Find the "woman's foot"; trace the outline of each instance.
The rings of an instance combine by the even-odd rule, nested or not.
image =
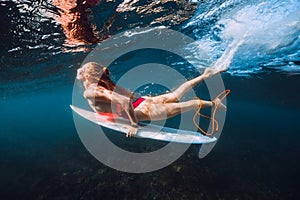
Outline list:
[[[210,68],[206,68],[204,71],[203,76],[207,77],[205,78],[210,78],[215,75],[222,72],[227,71],[224,69],[218,69],[214,67],[215,68],[211,67],[208,67]]]
[[[217,98],[211,102],[213,102],[213,108],[216,108],[220,110],[225,112],[227,109],[227,108],[222,102],[219,98]]]

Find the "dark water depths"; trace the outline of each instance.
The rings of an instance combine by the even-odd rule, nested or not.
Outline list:
[[[99,162],[89,154],[82,144],[75,129],[71,111],[69,105],[72,101],[72,88],[76,71],[88,52],[75,52],[64,46],[64,36],[57,22],[51,17],[43,16],[36,21],[38,14],[47,12],[57,13],[50,1],[38,1],[32,3],[25,1],[1,1],[1,13],[5,29],[1,29],[1,33],[0,100],[1,120],[0,133],[0,199],[165,199],[299,199],[298,180],[300,176],[299,146],[300,130],[299,117],[300,113],[299,74],[299,30],[292,25],[282,30],[269,21],[262,20],[269,32],[266,37],[271,41],[281,38],[277,46],[270,48],[268,41],[261,46],[253,49],[254,39],[260,44],[265,37],[253,31],[233,59],[229,73],[223,74],[225,87],[232,90],[228,100],[228,109],[226,121],[221,138],[211,153],[201,161],[197,156],[198,147],[192,145],[181,158],[169,166],[158,171],[144,174],[129,174],[110,169]],[[234,25],[228,16],[239,16],[237,10],[253,11],[257,8],[266,19],[275,19],[280,22],[280,12],[267,3],[257,6],[258,2],[219,1],[215,3],[206,2],[191,13],[192,18],[187,21],[179,19],[178,23],[172,23],[166,18],[162,24],[186,33],[197,39],[198,44],[203,46],[214,61],[222,54],[232,39],[225,32],[231,30],[231,37],[237,38],[243,34],[238,30],[232,32]],[[117,134],[112,138],[128,148],[137,151],[151,150],[162,144],[149,140],[127,139],[121,134]],[[297,1],[272,1],[273,5],[277,5],[283,9],[282,13],[292,13],[281,22],[287,24],[299,23],[299,19],[292,16],[297,10]],[[116,20],[117,25],[113,26],[112,33],[135,26],[135,17],[142,15],[134,11],[125,11],[132,16],[126,24],[124,20]],[[108,17],[119,2],[114,2],[115,7],[94,7],[96,21],[100,25],[106,20],[101,20],[102,15]],[[152,13],[147,22],[141,24],[147,26],[160,16]],[[182,72],[188,77],[194,76],[190,69]],[[24,4],[32,4],[35,9],[28,11]],[[223,32],[215,28],[224,25]],[[162,16],[169,16],[169,12],[163,11]],[[134,58],[127,58],[128,63],[133,62]],[[122,13],[117,17],[122,18],[126,15]],[[196,48],[192,46],[189,50],[193,52]],[[137,3],[147,5],[147,1]],[[281,31],[288,35],[280,35]],[[295,5],[291,9],[288,5]]]
[[[94,197],[120,199],[160,198],[183,199],[232,199],[236,198],[249,199],[298,199],[297,187],[300,165],[298,157],[300,152],[299,143],[299,138],[300,127],[298,122],[300,110],[298,103],[300,96],[294,94],[299,83],[299,77],[288,77],[284,75],[274,75],[282,82],[275,92],[273,86],[274,81],[269,78],[260,79],[254,78],[250,79],[236,78],[225,76],[226,85],[233,91],[228,101],[228,114],[222,137],[214,149],[206,158],[199,160],[197,156],[198,147],[193,146],[178,160],[171,165],[161,170],[145,174],[129,174],[116,171],[103,165],[96,160],[86,151],[78,137],[73,124],[71,112],[68,106],[71,100],[71,86],[41,91],[31,95],[17,95],[1,101],[1,193],[2,197],[27,198],[37,197],[42,198],[90,198]],[[159,145],[152,141],[128,140],[121,134],[115,136],[120,140],[124,140],[123,144],[133,146],[136,151],[146,148]]]

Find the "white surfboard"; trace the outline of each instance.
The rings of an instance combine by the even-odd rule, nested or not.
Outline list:
[[[136,137],[145,138],[156,140],[171,142],[182,143],[200,144],[204,144],[211,143],[216,141],[216,137],[208,137],[196,132],[189,131],[185,130],[180,130],[172,128],[159,126],[150,124],[139,123],[139,129]],[[76,107],[77,106],[70,105],[73,111],[82,117],[92,122],[104,127],[117,131],[124,133],[127,133],[130,127],[130,123],[128,119],[121,118],[116,119],[117,123],[112,121],[110,117]]]

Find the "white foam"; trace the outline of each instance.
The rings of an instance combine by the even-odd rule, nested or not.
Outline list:
[[[262,2],[256,5],[249,5],[234,13],[229,13],[227,19],[226,17],[219,21],[219,23],[225,25],[221,35],[222,39],[244,40],[245,44],[264,46],[268,50],[274,50],[290,44],[299,36],[300,30],[300,5],[299,1],[293,0],[287,1],[268,1]]]

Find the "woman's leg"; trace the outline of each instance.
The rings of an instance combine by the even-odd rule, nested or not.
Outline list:
[[[137,119],[138,117],[138,121],[143,121],[147,120],[154,121],[163,120],[180,114],[191,110],[197,109],[200,105],[200,100],[192,100],[183,102],[175,103],[170,103],[156,104],[150,101],[144,103],[140,106],[135,109],[135,112]],[[213,106],[213,104],[211,101],[207,101],[201,100],[202,106],[202,108],[209,108]]]
[[[175,102],[178,102],[183,96],[185,94],[190,90],[196,85],[205,80],[204,76],[202,75],[201,75],[180,85],[179,87],[172,92],[165,94],[153,97],[152,98],[155,103],[159,104]]]
[[[219,70],[211,68],[206,68],[203,74],[197,77],[186,82],[181,85],[176,89],[172,92],[165,94],[153,97],[152,98],[153,102],[159,104],[175,102],[178,102],[184,95],[186,93],[194,87],[203,81],[207,79],[224,70]]]

